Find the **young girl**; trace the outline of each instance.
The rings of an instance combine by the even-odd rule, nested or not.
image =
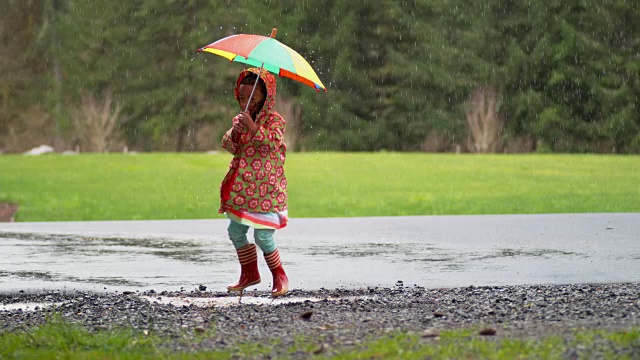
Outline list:
[[[260,283],[260,275],[258,270],[256,244],[260,247],[273,277],[273,284],[271,293],[273,297],[284,295],[288,290],[288,279],[281,263],[279,253],[273,238],[274,231],[287,225],[287,182],[284,171],[286,148],[284,140],[285,121],[274,109],[276,93],[276,79],[268,71],[252,68],[240,73],[235,88],[235,95],[242,112],[233,118],[232,126],[223,137],[221,146],[234,155],[227,173],[221,184],[221,204],[219,212],[224,213],[230,220],[228,234],[237,252],[241,268],[240,278],[237,282],[228,286],[229,291],[241,291],[250,286]],[[250,227],[254,229],[255,244],[250,244],[247,239],[247,232]],[[252,95],[252,88],[258,82]],[[248,111],[244,110],[248,102]]]

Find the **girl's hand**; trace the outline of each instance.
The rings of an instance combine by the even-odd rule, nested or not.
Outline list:
[[[237,116],[238,117],[242,125],[250,130],[253,135],[257,132],[258,128],[257,126],[252,119],[251,116],[248,111],[246,111],[241,113]]]
[[[236,132],[241,133],[244,131],[244,127],[240,121],[235,121],[235,119],[234,119],[232,127],[232,131]]]
[[[244,131],[244,127],[241,122],[239,116],[237,116],[233,118],[232,123],[231,134],[231,138],[234,143],[238,143],[241,135]]]

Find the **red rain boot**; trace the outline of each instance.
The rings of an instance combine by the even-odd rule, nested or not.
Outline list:
[[[285,272],[281,263],[280,256],[277,248],[275,251],[269,254],[265,254],[264,256],[268,266],[272,273],[273,277],[273,284],[271,294],[272,297],[278,297],[283,295],[288,292],[288,278]]]
[[[230,291],[242,291],[246,288],[261,282],[257,261],[257,253],[255,244],[249,244],[237,250],[239,260],[241,267],[241,272],[239,280],[235,283],[228,286],[227,289]]]

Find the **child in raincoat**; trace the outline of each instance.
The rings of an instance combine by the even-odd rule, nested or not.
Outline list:
[[[273,237],[275,230],[285,227],[287,223],[287,182],[284,170],[286,147],[284,140],[285,120],[274,109],[276,93],[276,81],[274,76],[265,70],[251,68],[241,72],[236,83],[235,96],[241,108],[241,113],[233,118],[231,128],[223,135],[222,146],[234,156],[230,164],[229,170],[220,185],[221,205],[219,211],[229,217],[228,235],[236,250],[241,267],[241,273],[238,281],[228,286],[229,291],[241,291],[250,286],[260,283],[256,245],[262,250],[264,257],[273,277],[271,295],[275,297],[283,295],[288,291],[288,279],[281,262],[279,252]],[[248,229],[253,227],[255,244],[249,243],[247,236]],[[249,108],[244,111],[248,102]]]

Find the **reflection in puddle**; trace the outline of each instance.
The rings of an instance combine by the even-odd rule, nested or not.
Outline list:
[[[455,272],[459,272],[463,270],[464,270],[464,268],[463,264],[453,263],[447,263],[449,264],[444,264],[442,268],[443,271]]]
[[[431,244],[401,243],[403,244],[375,243],[366,243],[364,244],[355,244],[347,246],[337,246],[333,247],[317,246],[310,247],[309,255],[315,256],[319,255],[323,256],[328,255],[353,258],[351,257],[360,257],[383,256],[393,254],[413,255],[418,248],[422,251],[441,250],[428,246],[424,247]]]
[[[422,258],[416,259],[413,261],[420,262],[445,262],[454,261],[457,259],[453,257],[428,257],[426,258]]]
[[[184,261],[192,263],[211,263],[213,251],[191,250],[174,250],[166,251],[157,250],[149,253],[159,257],[163,257],[175,260]]]
[[[367,296],[331,298],[296,297],[290,296],[277,298],[249,296],[238,297],[240,296],[212,297],[207,298],[199,297],[180,297],[160,296],[156,297],[144,296],[140,297],[149,302],[167,305],[180,306],[215,307],[221,307],[243,305],[274,305],[300,303],[327,301],[367,299],[372,298]]]
[[[336,247],[329,247],[331,248],[316,246],[310,248],[309,255],[330,255],[344,257],[396,256],[402,256],[411,257],[413,261],[451,261],[462,258],[466,258],[466,260],[478,260],[513,257],[544,257],[567,256],[584,256],[584,253],[554,249],[539,248],[527,249],[515,249],[505,248],[485,253],[470,253],[460,252],[456,253],[451,249],[437,248],[427,244],[408,243],[404,244],[385,244],[370,243],[366,244],[356,244],[348,246]],[[413,258],[418,254],[427,254],[431,256],[420,258]]]
[[[0,278],[7,277],[15,277],[21,279],[33,279],[52,282],[65,282],[88,283],[92,283],[101,285],[124,286],[144,286],[141,283],[118,277],[99,277],[83,278],[54,273],[43,271],[4,271],[0,270]]]
[[[523,250],[515,249],[500,249],[492,254],[482,255],[475,257],[469,260],[479,260],[492,259],[514,257],[546,257],[569,256],[578,256],[585,255],[580,253],[568,251],[553,249],[521,249]]]
[[[130,238],[108,237],[96,237],[76,235],[21,233],[14,233],[0,232],[0,238],[5,238],[19,240],[43,242],[49,241],[54,242],[52,246],[67,250],[74,250],[76,243],[85,247],[98,245],[107,246],[139,247],[156,249],[179,248],[187,248],[202,247],[202,244],[191,241],[182,241],[173,239],[153,238]]]
[[[109,237],[96,237],[76,235],[52,234],[12,233],[0,232],[0,237],[21,242],[13,246],[37,246],[41,252],[46,251],[55,254],[52,256],[67,256],[72,254],[76,256],[93,256],[118,255],[134,251],[159,257],[191,263],[207,263],[212,261],[215,256],[216,252],[205,246],[205,244],[192,241],[185,241],[172,239],[154,238],[131,238]]]
[[[51,281],[55,278],[47,272],[33,271],[15,271],[11,272],[7,271],[0,271],[0,277],[8,277],[12,276],[20,278],[31,278],[40,280]]]

